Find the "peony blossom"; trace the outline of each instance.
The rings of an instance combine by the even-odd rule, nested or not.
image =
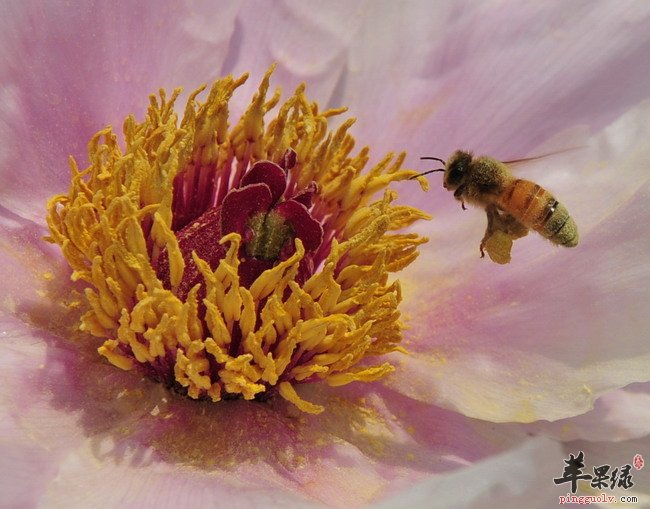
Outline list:
[[[502,2],[433,5],[429,2],[348,4],[158,2],[46,5],[27,2],[6,5],[2,23],[0,130],[0,203],[2,303],[0,310],[2,349],[0,500],[2,507],[184,507],[196,506],[273,507],[549,507],[568,491],[553,484],[569,454],[584,451],[588,466],[631,463],[633,455],[647,453],[650,359],[645,322],[648,306],[648,143],[650,73],[646,67],[648,7],[638,3],[545,3],[539,6]],[[235,400],[221,401],[187,376],[187,394],[177,394],[129,365],[136,356],[109,363],[113,338],[93,338],[89,320],[79,329],[87,283],[70,280],[71,271],[59,248],[47,243],[46,200],[70,192],[69,154],[83,171],[101,146],[94,133],[121,132],[126,117],[126,135],[103,138],[121,150],[146,114],[152,92],[161,103],[182,85],[177,109],[200,84],[251,73],[230,102],[232,125],[241,117],[273,62],[270,87],[282,86],[284,100],[305,81],[308,96],[323,112],[347,106],[357,122],[348,128],[361,147],[369,145],[369,167],[379,164],[386,153],[407,150],[402,182],[394,183],[400,203],[423,210],[434,219],[410,223],[408,233],[430,241],[418,247],[421,255],[399,274],[404,353],[386,348],[362,367],[392,365],[366,382],[305,384],[254,402],[256,388]],[[517,171],[557,193],[578,224],[582,241],[572,250],[557,248],[533,234],[514,242],[511,264],[500,266],[478,256],[485,214],[475,207],[464,211],[432,173],[429,193],[407,177],[428,169],[420,156],[446,157],[459,147],[507,160],[577,148],[533,162]],[[292,232],[262,257],[283,264],[303,250],[303,260],[318,261],[322,236],[303,209],[305,194],[272,191],[279,181],[253,175],[234,191],[251,194],[268,187],[269,198],[253,210],[223,205],[230,214],[230,249],[247,236],[238,219],[274,216]],[[274,160],[261,159],[281,181],[293,167],[291,152],[280,151]],[[647,470],[638,470],[633,489],[614,492],[649,500]],[[183,263],[207,274],[207,269],[180,250]],[[173,265],[173,242],[167,244],[160,264]],[[155,275],[181,286],[171,268]],[[295,272],[300,284],[309,267],[296,260]],[[251,281],[269,267],[246,267]],[[190,230],[175,238],[198,247]],[[186,295],[192,301],[193,281],[186,280]],[[332,131],[341,126],[328,118]]]
[[[323,381],[332,386],[379,380],[393,371],[391,364],[365,365],[369,358],[397,351],[402,338],[398,307],[401,300],[400,283],[389,281],[389,275],[409,265],[417,256],[417,246],[427,241],[416,234],[393,233],[429,216],[414,208],[395,205],[396,193],[386,187],[392,182],[419,176],[416,172],[400,170],[403,154],[394,160],[391,154],[364,174],[367,148],[352,156],[354,140],[347,132],[351,122],[345,122],[334,132],[326,131],[327,119],[341,110],[320,110],[306,98],[302,84],[279,108],[278,116],[268,121],[269,112],[278,102],[279,92],[267,98],[272,65],[241,120],[229,130],[228,102],[247,77],[217,79],[204,103],[195,103],[201,88],[191,94],[180,124],[173,107],[179,90],[168,100],[161,90],[159,100],[153,97],[145,121],[137,124],[131,116],[124,123],[126,149],[122,152],[110,127],[100,132],[89,143],[90,166],[81,171],[71,159],[72,179],[69,193],[54,196],[48,203],[49,241],[58,244],[72,271],[71,280],[83,282],[87,311],[81,316],[79,329],[106,340],[97,351],[119,369],[135,370],[194,400],[209,399],[214,403],[233,398],[262,401],[278,394],[307,413],[321,413],[324,408],[300,398],[295,385]],[[372,198],[383,189],[383,198]]]

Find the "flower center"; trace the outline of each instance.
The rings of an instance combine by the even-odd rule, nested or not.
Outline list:
[[[386,188],[392,181],[405,180],[418,173],[400,168],[404,155],[395,158],[390,154],[366,172],[367,148],[353,156],[354,139],[347,133],[353,121],[346,121],[335,132],[328,132],[326,119],[345,110],[322,110],[306,99],[302,85],[268,122],[269,112],[279,101],[279,92],[266,99],[272,69],[268,71],[246,113],[232,129],[228,129],[228,104],[233,93],[247,79],[227,77],[214,84],[204,104],[195,103],[201,89],[191,94],[180,124],[173,108],[179,89],[168,99],[164,93],[152,100],[144,122],[128,117],[124,125],[124,149],[110,128],[101,131],[89,142],[90,167],[80,171],[73,160],[70,193],[53,197],[48,204],[49,240],[58,244],[73,270],[72,279],[85,281],[87,308],[79,328],[104,341],[97,351],[119,369],[137,370],[190,397],[218,401],[225,398],[264,399],[276,393],[307,412],[318,413],[324,409],[299,397],[297,385],[321,380],[332,386],[379,379],[394,370],[389,363],[372,364],[372,359],[399,349],[402,327],[399,319],[400,285],[389,276],[412,262],[423,239],[416,234],[395,232],[428,215],[414,208],[394,204],[396,193]]]
[[[266,213],[261,212],[251,217],[248,226],[251,232],[251,238],[245,242],[245,247],[247,256],[273,262],[278,260],[280,256],[280,251],[290,238],[294,238],[294,231],[290,224],[288,224],[284,217],[272,210]]]

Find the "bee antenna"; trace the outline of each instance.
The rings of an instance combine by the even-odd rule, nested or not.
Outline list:
[[[443,168],[439,168],[441,169],[437,169],[431,170],[409,177],[409,180],[417,178],[434,172],[443,172],[446,170]]]
[[[439,158],[435,157],[430,157],[426,156],[419,159],[424,160],[435,160],[440,162],[444,165],[446,165],[446,162],[443,160]]]

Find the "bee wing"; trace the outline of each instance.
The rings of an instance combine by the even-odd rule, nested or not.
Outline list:
[[[505,161],[502,162],[509,166],[515,166],[533,161],[540,160],[556,155],[571,151],[582,149],[587,147],[584,145],[582,146],[572,147],[540,155],[523,158]]]

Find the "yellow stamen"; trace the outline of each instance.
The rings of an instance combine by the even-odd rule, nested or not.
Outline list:
[[[60,245],[76,280],[85,281],[88,309],[82,318],[80,328],[106,340],[97,351],[121,370],[160,366],[172,359],[174,372],[168,375],[193,398],[209,398],[216,403],[226,394],[252,399],[272,389],[305,412],[320,413],[324,408],[300,399],[292,383],[321,379],[332,386],[379,379],[394,370],[389,364],[368,365],[367,358],[400,350],[401,330],[398,307],[401,297],[399,282],[389,282],[389,274],[403,269],[417,257],[417,247],[427,240],[414,234],[392,233],[428,216],[417,209],[393,204],[397,193],[386,189],[381,199],[372,202],[373,196],[392,182],[413,177],[414,171],[400,169],[405,155],[388,155],[368,171],[363,171],[369,157],[367,147],[353,157],[354,139],[347,133],[354,121],[345,121],[334,133],[327,131],[327,118],[345,112],[345,108],[321,112],[306,98],[304,84],[279,109],[277,116],[265,127],[265,116],[280,100],[279,90],[268,100],[270,68],[246,113],[232,130],[228,131],[228,104],[233,93],[247,78],[226,77],[214,83],[204,104],[195,103],[202,88],[191,94],[180,126],[173,106],[181,90],[175,90],[169,100],[161,89],[158,99],[152,95],[146,119],[139,124],[132,115],[124,121],[124,150],[109,126],[95,135],[89,143],[90,166],[81,172],[71,159],[72,180],[69,194],[54,196],[48,203],[49,240]],[[182,300],[176,293],[187,268],[174,229],[174,178],[188,171],[231,172],[241,175],[255,160],[279,161],[289,148],[297,153],[297,163],[290,171],[290,184],[300,190],[313,181],[319,186],[311,212],[333,236],[329,251],[323,253],[321,267],[301,285],[297,278],[306,253],[300,238],[295,238],[295,253],[261,274],[248,288],[239,278],[241,236],[235,233],[205,242],[220,242],[227,251],[214,269],[194,252],[193,259],[203,279]],[[154,262],[163,251],[169,258],[169,288],[158,278]]]

